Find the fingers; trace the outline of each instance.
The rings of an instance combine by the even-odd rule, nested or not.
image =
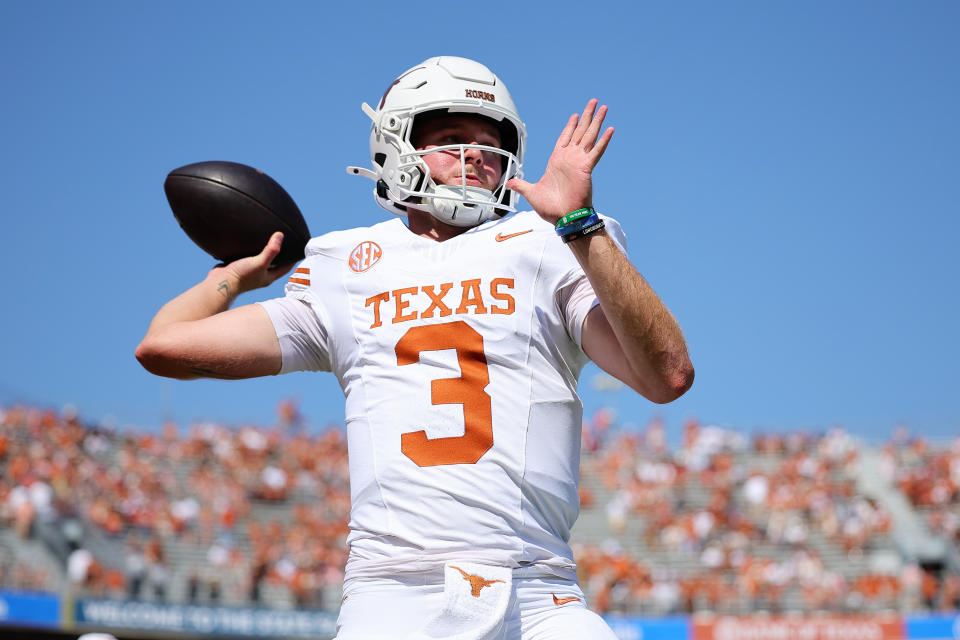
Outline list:
[[[283,233],[279,231],[273,233],[262,251],[257,257],[261,265],[266,266],[271,264],[276,256],[280,253],[282,247],[283,237]]]
[[[585,132],[580,144],[584,149],[589,150],[593,147],[601,128],[607,112],[607,105],[600,106]]]
[[[561,148],[569,145],[579,119],[578,114],[573,114],[569,119],[558,140],[554,148]]]
[[[608,110],[607,105],[598,106],[598,100],[594,98],[588,102],[582,114],[573,114],[568,121],[557,142],[557,147],[565,147],[572,144],[580,147],[587,151],[596,151],[595,144]],[[609,140],[608,135],[603,148],[598,155],[602,155]]]
[[[595,98],[588,101],[576,129],[573,134],[572,143],[578,146],[582,146],[585,137],[593,120],[594,115],[598,102]]]
[[[277,265],[273,265],[274,260],[282,248],[283,238],[283,233],[278,231],[273,234],[261,253],[258,257],[262,268],[266,268],[266,275],[270,283],[291,270],[296,263],[296,261],[287,264]]]
[[[514,190],[522,196],[526,197],[527,190],[533,185],[526,181],[518,178],[514,178],[506,182],[505,186],[509,189]]]
[[[605,152],[615,130],[614,127],[608,127],[597,143],[594,147],[591,153],[592,154],[594,167]]]

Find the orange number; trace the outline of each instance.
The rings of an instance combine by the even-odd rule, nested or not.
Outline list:
[[[484,390],[489,383],[488,368],[482,336],[462,320],[448,323],[413,327],[404,334],[395,347],[398,365],[406,365],[418,362],[422,351],[455,349],[462,374],[457,378],[436,379],[431,381],[431,404],[463,404],[465,432],[462,436],[429,438],[424,430],[402,433],[400,450],[420,467],[453,464],[476,463],[493,445],[491,398]]]

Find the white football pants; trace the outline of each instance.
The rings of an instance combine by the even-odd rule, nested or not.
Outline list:
[[[443,584],[437,582],[437,573],[407,573],[392,579],[354,579],[346,591],[338,621],[338,640],[399,640],[418,631],[439,612],[445,602]],[[576,583],[560,579],[542,578],[513,578],[512,592],[503,623],[499,631],[489,640],[617,640],[615,635],[601,617],[586,608],[582,591]]]

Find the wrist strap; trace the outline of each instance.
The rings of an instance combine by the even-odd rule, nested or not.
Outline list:
[[[591,207],[587,207],[578,209],[563,216],[558,220],[555,226],[559,229],[570,224],[575,221],[589,216],[595,214],[595,210]]]
[[[563,226],[556,228],[556,234],[562,237],[581,230],[600,221],[600,216],[595,212],[579,218]]]
[[[598,219],[595,223],[591,224],[571,233],[566,234],[561,237],[564,243],[568,243],[572,241],[594,233],[604,228],[605,224],[602,219]]]

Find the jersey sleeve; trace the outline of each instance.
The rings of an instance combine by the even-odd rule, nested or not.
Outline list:
[[[331,371],[331,365],[328,330],[324,322],[325,314],[323,306],[308,286],[294,282],[299,278],[292,278],[286,287],[286,297],[264,301],[259,303],[266,311],[273,325],[281,347],[282,359],[280,374],[298,371]]]
[[[558,301],[563,312],[568,332],[577,345],[582,347],[582,326],[587,315],[599,302],[590,282],[583,271],[578,267],[578,274],[571,282],[558,290]],[[613,241],[622,252],[626,255],[626,238],[619,223],[612,218],[604,216],[605,228]]]

